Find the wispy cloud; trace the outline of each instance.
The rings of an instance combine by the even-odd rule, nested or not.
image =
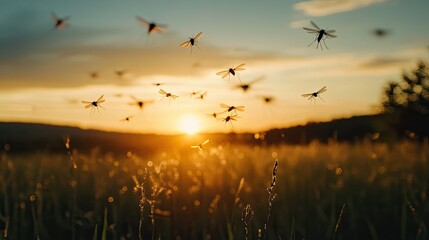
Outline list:
[[[330,15],[335,13],[351,11],[355,9],[362,8],[375,4],[380,3],[386,0],[312,0],[298,3],[294,5],[294,9],[304,11],[307,15],[312,16],[321,16]]]

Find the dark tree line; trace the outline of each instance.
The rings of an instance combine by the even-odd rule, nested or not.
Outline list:
[[[391,126],[398,136],[400,137],[404,134],[411,136],[425,137],[429,137],[429,74],[428,63],[421,61],[419,61],[416,68],[412,71],[403,73],[400,81],[393,81],[388,83],[384,90],[382,105],[384,114],[385,113],[389,116],[387,124]]]

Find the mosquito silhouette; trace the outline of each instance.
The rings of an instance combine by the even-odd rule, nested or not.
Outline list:
[[[124,118],[119,121],[124,121],[128,122],[132,119],[130,118],[134,118],[134,116],[128,116]]]
[[[66,21],[70,19],[70,17],[66,17],[60,18],[57,16],[55,12],[51,12],[51,17],[54,22],[54,29],[58,29],[57,30],[69,27],[69,25]]]
[[[180,96],[178,96],[173,94],[169,92],[167,92],[162,89],[160,89],[159,92],[161,95],[164,95],[163,98],[170,98],[170,100],[172,99],[174,100]]]
[[[377,28],[378,29],[374,29],[372,32],[372,34],[376,36],[377,37],[382,38],[390,34],[390,31],[385,29]]]
[[[143,18],[139,16],[136,16],[136,18],[139,23],[140,24],[148,28],[148,35],[155,32],[162,32],[162,29],[168,27],[168,25],[164,24],[157,24],[154,22],[150,22]]]
[[[203,33],[201,32],[200,32],[193,38],[189,37],[189,40],[184,42],[181,45],[180,43],[180,47],[185,48],[191,47],[191,53],[190,53],[192,56],[192,47],[195,46],[199,48],[200,49],[198,45],[197,46],[198,41],[201,37]]]
[[[220,121],[226,122],[225,123],[224,128],[229,121],[230,123],[233,128],[233,124],[232,121],[237,121],[236,117],[238,116],[234,115],[230,115],[226,116],[227,117],[221,119]]]
[[[320,41],[323,41],[324,44],[327,49],[329,49],[326,44],[325,41],[325,39],[330,38],[335,38],[338,36],[331,34],[335,32],[335,30],[320,29],[313,21],[310,21],[310,22],[315,28],[316,29],[311,28],[303,27],[303,29],[312,34],[316,34],[316,36],[315,38],[307,47],[311,46],[317,39],[317,45],[316,49],[320,46],[323,51],[323,48],[321,44],[320,45]]]
[[[223,80],[225,78],[228,76],[228,82],[230,79],[230,75],[232,74],[234,77],[237,73],[238,79],[239,77],[237,71],[242,71],[246,69],[242,67],[246,66],[245,65],[245,63],[242,63],[234,68],[230,68],[227,70],[221,71],[216,73],[216,75],[221,75]],[[241,81],[240,78],[239,80]]]
[[[90,77],[93,79],[97,79],[99,76],[98,72],[90,72]]]
[[[208,142],[209,144],[209,139],[205,140],[204,142],[197,145],[189,146],[194,149],[203,150],[205,144],[206,145]]]
[[[137,105],[141,111],[142,109],[143,111],[144,106],[147,104],[153,103],[153,101],[145,101],[135,98],[137,97],[132,96],[130,97],[135,101],[128,104],[131,105]]]
[[[80,101],[84,104],[86,104],[85,107],[86,108],[90,108],[91,106],[91,112],[89,113],[93,114],[92,113],[96,108],[98,111],[99,107],[104,108],[99,104],[105,102],[104,95],[102,95],[95,101]]]
[[[242,89],[245,94],[249,89],[250,89],[252,85],[262,80],[263,80],[264,77],[260,77],[256,79],[247,83],[244,83],[236,85],[235,88]]]
[[[128,72],[124,69],[122,70],[116,70],[115,73],[118,77],[119,78],[123,78],[127,73]]]
[[[261,97],[263,101],[267,104],[268,104],[274,101],[274,98],[269,96],[263,96]]]
[[[317,97],[318,97],[323,101],[324,101],[320,96],[320,94],[326,92],[327,90],[326,86],[325,86],[319,90],[319,91],[311,93],[305,94],[300,95],[307,98],[307,96],[309,101],[310,99],[310,104],[313,100],[315,102]]]
[[[197,97],[196,96],[197,99],[204,100],[205,96],[207,95],[207,91],[203,92],[205,93],[199,93]]]
[[[206,114],[206,115],[215,119],[219,118],[218,117],[218,115],[219,113],[214,112],[210,114]]]
[[[195,91],[190,93],[190,98],[197,96],[198,96],[201,91]]]
[[[221,113],[228,112],[232,112],[236,114],[234,115],[237,115],[237,111],[243,112],[245,107],[246,106],[229,106],[223,103],[220,103],[220,105],[222,108],[226,108],[228,109]]]
[[[158,82],[156,83],[152,83],[153,86],[157,86],[157,87],[162,85],[166,85],[164,83],[160,83]]]

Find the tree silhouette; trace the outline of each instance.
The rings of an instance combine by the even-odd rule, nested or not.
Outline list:
[[[392,81],[388,83],[384,90],[382,105],[384,113],[386,113],[395,119],[395,129],[403,133],[405,131],[417,133],[421,136],[429,136],[429,127],[428,123],[429,117],[429,77],[428,64],[420,60],[417,64],[417,68],[410,72],[404,72],[400,81],[398,82]]]

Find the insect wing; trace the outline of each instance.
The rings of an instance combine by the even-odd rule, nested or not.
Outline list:
[[[307,31],[309,33],[317,33],[320,31],[318,30],[304,27],[302,28]]]
[[[190,46],[191,44],[191,42],[189,41],[185,41],[187,42],[183,42],[181,45],[180,43],[180,47],[186,48]]]
[[[235,67],[234,70],[237,71],[241,71],[246,69],[242,67],[246,64],[244,63],[242,64],[241,64]]]
[[[240,111],[244,111],[245,106],[239,106],[235,107],[235,110]]]
[[[222,75],[230,73],[229,72],[229,70],[225,70],[223,71],[217,72],[216,75]]]
[[[325,31],[325,35],[326,35],[331,38],[336,38],[337,36],[333,34],[326,32]]]
[[[310,21],[311,25],[316,28],[316,29],[321,30],[313,21]]]
[[[300,96],[305,97],[310,97],[314,94],[308,93],[310,94],[303,94]]]
[[[86,107],[84,108],[90,108],[92,106],[92,102],[86,101],[80,101],[84,104],[88,104],[84,106]]]
[[[103,100],[104,95],[101,95],[97,101],[95,102],[100,103],[105,102],[104,98]]]
[[[327,89],[325,85],[324,87],[320,89],[317,93],[319,94],[327,91]]]
[[[201,37],[203,33],[201,32],[200,32],[194,37],[194,41],[198,41]]]
[[[202,146],[208,143],[209,141],[209,139],[205,140],[202,144],[201,142],[201,146]]]
[[[220,103],[220,106],[223,108],[229,108],[231,107],[223,103]]]
[[[146,26],[146,27],[150,25],[150,22],[149,22],[143,18],[139,16],[136,16],[137,21],[142,25]]]
[[[162,89],[160,89],[159,92],[160,94],[167,95],[168,93]]]

